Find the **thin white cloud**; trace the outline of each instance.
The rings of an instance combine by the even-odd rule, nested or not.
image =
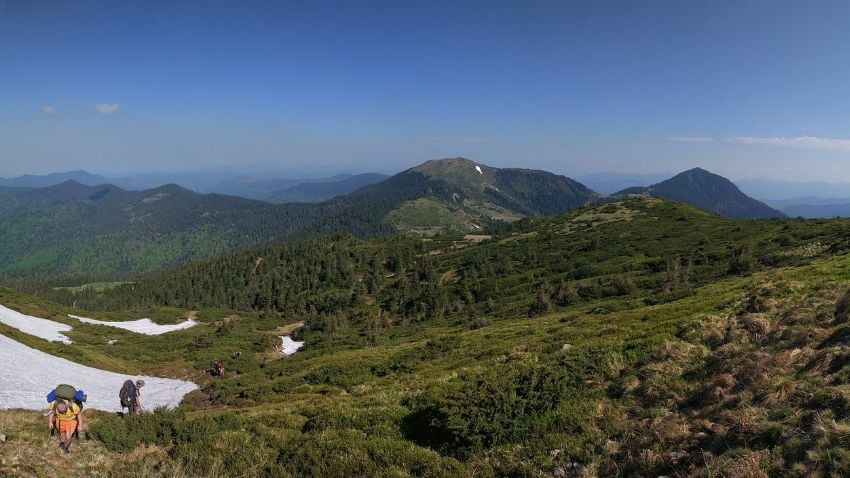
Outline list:
[[[668,139],[678,142],[722,142],[722,138],[713,137],[697,136],[681,136],[677,137],[672,137]]]
[[[462,137],[448,137],[433,136],[424,138],[427,142],[436,142],[451,143],[455,142],[462,143],[491,143],[496,141],[496,138],[486,137],[474,137],[470,136]]]
[[[89,106],[100,114],[103,115],[113,115],[119,111],[120,107],[119,103],[96,103]]]
[[[58,111],[51,106],[44,106],[40,108],[40,112],[42,116],[54,116],[58,114]]]
[[[850,152],[850,139],[830,138],[814,137],[810,136],[794,137],[749,137],[745,136],[735,137],[710,137],[691,136],[687,137],[672,137],[671,140],[679,142],[710,142],[732,144],[753,144],[797,148],[827,150],[831,151]]]

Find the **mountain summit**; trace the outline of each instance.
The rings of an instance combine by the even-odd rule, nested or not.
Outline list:
[[[567,177],[537,170],[496,168],[464,158],[450,158],[429,161],[400,173],[380,183],[365,187],[348,196],[369,203],[379,203],[388,208],[385,220],[400,232],[427,235],[449,232],[462,233],[481,231],[488,225],[501,221],[511,221],[531,216],[555,214],[582,206],[598,196],[592,190]]]
[[[652,186],[631,188],[621,191],[616,195],[646,194],[690,204],[710,212],[731,218],[742,219],[786,217],[783,213],[770,207],[763,203],[744,194],[728,179],[700,168],[693,168]]]

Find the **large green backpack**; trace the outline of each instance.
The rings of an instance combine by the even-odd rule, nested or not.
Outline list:
[[[66,384],[59,384],[56,388],[49,392],[46,398],[48,403],[52,402],[58,399],[61,399],[67,401],[72,401],[76,403],[82,408],[84,403],[87,399],[87,397],[83,391],[75,389],[73,386]]]
[[[73,401],[76,400],[77,390],[73,386],[66,384],[59,384],[55,389],[55,396],[69,401]]]

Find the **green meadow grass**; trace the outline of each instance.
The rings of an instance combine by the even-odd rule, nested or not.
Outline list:
[[[130,302],[124,285],[90,297],[91,310],[80,310],[9,289],[0,290],[0,304],[74,326],[72,346],[52,344],[0,326],[0,331],[30,346],[95,367],[195,380],[202,386],[175,411],[161,410],[126,421],[106,413],[93,413],[89,447],[104,463],[144,464],[152,475],[175,476],[266,476],[539,476],[562,472],[566,476],[696,476],[833,475],[848,462],[843,451],[850,428],[849,326],[839,307],[850,276],[847,221],[730,221],[673,203],[651,200],[613,204],[508,226],[481,243],[455,248],[456,240],[369,242],[341,239],[346,246],[310,257],[300,249],[265,249],[263,257],[271,265],[274,252],[305,275],[294,275],[282,293],[305,298],[304,309],[218,308],[215,297],[196,296],[198,327],[159,336],[142,336],[67,319],[67,313],[108,320],[130,320],[148,316],[160,323],[177,323],[189,315],[188,307],[156,305],[156,288],[214,270],[227,274],[222,264],[250,268],[242,286],[273,299],[274,288],[262,289],[265,271],[257,267],[255,251],[136,281],[138,296]],[[303,321],[306,325],[293,334],[307,346],[292,356],[282,357],[273,347],[279,328]],[[439,294],[440,313],[406,314],[406,306]],[[332,264],[343,272],[312,283],[311,274]],[[225,360],[226,376],[214,379],[208,372],[212,360]],[[360,300],[341,307],[336,298],[360,290]],[[128,306],[106,312],[97,310],[115,300]],[[367,293],[359,279],[376,281]],[[155,450],[145,462],[137,450]],[[241,291],[223,286],[224,293]]]

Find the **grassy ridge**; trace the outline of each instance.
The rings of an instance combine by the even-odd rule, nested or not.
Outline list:
[[[479,244],[456,239],[361,241],[343,236],[264,248],[202,262],[109,290],[33,290],[44,295],[97,307],[132,311],[108,314],[113,318],[134,318],[158,310],[160,322],[182,320],[186,306],[197,307],[202,326],[159,337],[122,336],[127,348],[106,346],[102,340],[113,332],[97,326],[80,326],[71,348],[13,335],[29,345],[97,366],[123,367],[132,356],[145,371],[198,380],[204,386],[177,411],[142,416],[129,433],[121,420],[101,414],[90,432],[104,458],[145,446],[162,450],[151,474],[221,475],[238,468],[248,476],[528,476],[544,474],[633,476],[788,473],[829,475],[845,465],[842,446],[850,408],[846,395],[847,282],[850,276],[847,221],[731,221],[679,204],[649,199],[599,206],[511,225]],[[43,316],[61,318],[68,306],[5,290],[0,299]],[[302,320],[306,325],[296,333],[308,346],[285,359],[270,347],[281,327]],[[220,380],[202,374],[214,358],[226,359],[228,374]],[[90,310],[80,314],[103,318],[107,314]]]

